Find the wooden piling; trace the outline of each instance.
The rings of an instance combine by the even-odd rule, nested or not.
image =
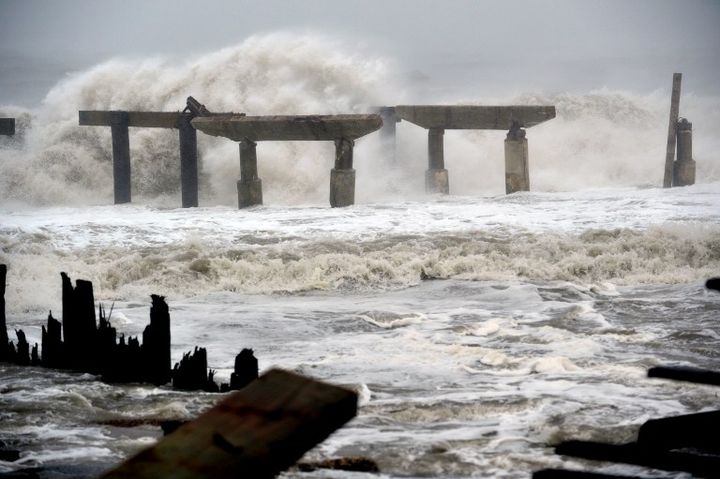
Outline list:
[[[667,143],[663,185],[664,188],[669,188],[672,186],[673,166],[673,162],[675,154],[676,138],[676,127],[678,120],[682,73],[673,73],[673,79],[672,90]]]
[[[7,334],[6,323],[5,296],[6,284],[7,266],[4,264],[0,264],[0,361],[8,361],[10,356],[9,347],[9,339]]]
[[[293,464],[307,451],[323,440],[355,415],[357,410],[357,395],[351,391],[280,370],[271,370],[240,391],[235,393],[193,421],[181,426],[151,448],[141,452],[105,475],[102,479],[176,477],[200,479],[227,479],[241,477],[260,479],[269,479]]]

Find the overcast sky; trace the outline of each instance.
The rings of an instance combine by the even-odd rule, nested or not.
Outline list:
[[[481,71],[493,72],[492,79],[506,79],[511,84],[536,81],[540,87],[566,88],[563,79],[576,88],[602,87],[652,89],[670,85],[672,71],[683,71],[685,84],[705,93],[720,94],[720,0],[557,0],[549,1],[391,0],[215,0],[66,0],[62,1],[0,0],[0,104],[12,103],[30,106],[39,101],[53,84],[69,72],[79,70],[115,56],[139,56],[196,54],[236,44],[254,33],[281,31],[311,31],[346,38],[350,45],[362,44],[365,51],[397,60],[408,71],[418,71],[450,86],[456,76],[471,77]]]

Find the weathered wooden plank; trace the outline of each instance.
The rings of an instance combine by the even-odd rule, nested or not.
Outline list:
[[[640,428],[638,432],[638,444],[646,448],[668,450],[675,449],[690,448],[703,451],[705,453],[720,454],[720,442],[718,438],[718,431],[720,427],[720,411],[707,411],[705,412],[654,419],[646,421]]]
[[[599,473],[573,470],[557,469],[543,469],[533,473],[532,479],[651,479],[646,476],[630,476]]]
[[[696,368],[684,367],[663,367],[661,366],[648,369],[648,377],[662,378],[689,382],[701,384],[720,386],[720,372]]]
[[[523,105],[505,106],[448,105],[400,105],[395,107],[395,114],[400,118],[428,129],[432,128],[445,129],[485,129],[508,130],[516,123],[519,127],[528,128],[556,117],[556,106],[527,106]]]
[[[720,470],[720,457],[711,455],[697,454],[679,451],[667,451],[645,448],[635,443],[616,445],[585,441],[577,441],[573,440],[559,444],[555,450],[556,454],[564,455],[593,460],[625,463],[669,471],[684,471],[700,477],[717,477],[716,472]]]
[[[135,127],[162,128],[179,128],[179,120],[183,114],[179,112],[150,112],[128,111],[128,127]],[[113,111],[79,111],[79,125],[84,126],[111,126]]]
[[[313,380],[283,370],[271,370],[240,391],[230,396],[195,420],[182,426],[150,448],[140,453],[104,475],[104,479],[172,477],[178,479],[271,478],[297,461],[303,454],[357,414],[357,397],[354,392]]]
[[[678,121],[679,111],[679,105],[682,73],[673,73],[673,79],[671,99],[671,104],[666,151],[666,157],[664,174],[663,187],[668,188],[672,186],[673,161],[674,161],[676,142],[676,126]]]
[[[0,118],[0,135],[11,136],[15,134],[15,118]]]

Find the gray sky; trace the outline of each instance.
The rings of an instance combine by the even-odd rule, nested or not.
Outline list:
[[[365,51],[395,59],[408,71],[418,71],[449,88],[469,81],[543,88],[547,90],[584,89],[603,87],[649,90],[669,86],[672,71],[684,72],[684,90],[720,95],[720,0],[537,0],[533,1],[407,0],[215,0],[66,0],[62,1],[0,0],[0,104],[12,103],[29,106],[37,103],[54,83],[69,72],[83,69],[114,56],[138,56],[196,54],[236,44],[252,34],[285,30],[310,31],[339,36],[364,45]]]

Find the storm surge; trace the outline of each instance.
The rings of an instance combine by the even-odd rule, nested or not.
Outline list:
[[[483,97],[481,85],[467,87],[465,91],[444,92],[442,99],[426,97],[417,90],[416,80],[405,78],[397,61],[357,52],[341,40],[318,36],[277,33],[251,37],[238,45],[189,59],[152,57],[113,59],[81,72],[74,73],[53,87],[37,110],[0,105],[0,114],[16,117],[18,134],[13,138],[0,138],[0,199],[3,204],[63,205],[108,204],[112,197],[111,145],[109,128],[78,126],[77,110],[100,109],[179,111],[192,94],[212,110],[242,112],[252,115],[361,113],[379,105],[446,102],[472,104],[556,104],[558,118],[529,130],[531,186],[534,191],[572,191],[596,187],[660,185],[662,178],[668,103],[667,91],[637,93],[605,90],[572,93],[572,85],[557,85],[560,93],[514,92],[502,97]],[[325,204],[333,151],[330,143],[292,142],[264,142],[259,147],[259,172],[263,182],[266,203],[286,205]],[[414,198],[421,194],[427,159],[425,130],[403,121],[398,126],[397,162],[389,164],[376,133],[360,140],[356,149],[357,201],[362,202]],[[465,195],[499,194],[504,187],[503,132],[479,131],[454,131],[446,133],[445,154],[452,194]],[[177,131],[133,128],[130,135],[134,200],[160,205],[176,205],[179,194],[179,160]],[[230,141],[199,135],[202,204],[236,205],[235,179],[239,176],[237,145]],[[720,180],[720,99],[684,95],[680,112],[695,124],[694,148],[700,183]]]

